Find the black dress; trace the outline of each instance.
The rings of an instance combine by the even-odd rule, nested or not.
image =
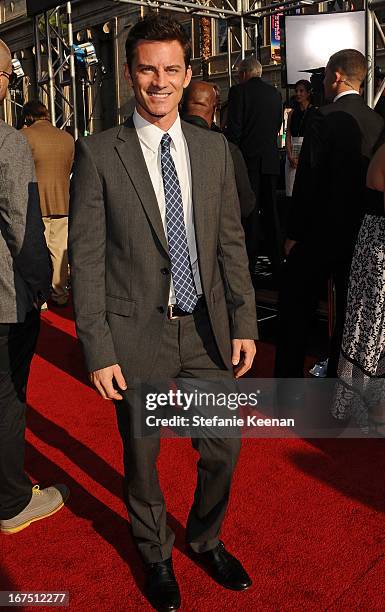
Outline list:
[[[294,157],[298,158],[303,138],[308,125],[315,110],[314,106],[308,106],[305,110],[301,110],[299,106],[295,106],[290,117],[290,129],[292,140],[292,148]],[[287,155],[285,171],[286,195],[290,197],[291,196],[294,183],[296,170],[291,165]]]
[[[292,137],[303,137],[305,133],[308,124],[315,110],[315,106],[308,106],[306,110],[302,110],[298,107],[294,108],[291,115],[290,124],[290,129]]]

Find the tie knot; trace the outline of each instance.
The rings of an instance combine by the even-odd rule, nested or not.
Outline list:
[[[169,151],[172,139],[170,135],[167,133],[166,133],[162,136],[161,143],[161,147],[163,151]]]

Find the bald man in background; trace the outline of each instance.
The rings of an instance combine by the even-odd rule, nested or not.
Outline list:
[[[182,117],[184,121],[198,126],[208,130],[212,128],[213,122],[218,101],[218,96],[217,91],[213,85],[209,83],[199,81],[195,81],[190,84],[185,93],[183,103]],[[255,208],[255,196],[250,184],[246,165],[240,150],[234,143],[228,142],[233,161],[237,190],[240,203],[241,214],[242,220],[246,219]]]
[[[62,507],[68,495],[66,486],[57,485],[40,490],[38,485],[33,486],[24,469],[26,392],[30,365],[35,349],[40,326],[40,307],[49,295],[51,280],[51,270],[49,256],[44,236],[34,164],[29,146],[23,135],[0,119],[0,331],[0,532],[12,534],[22,530],[33,522],[50,516]],[[0,105],[6,98],[9,82],[13,77],[11,54],[5,43],[0,40]]]

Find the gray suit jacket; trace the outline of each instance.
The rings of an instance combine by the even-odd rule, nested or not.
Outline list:
[[[83,347],[89,372],[119,362],[128,381],[133,378],[145,380],[151,372],[156,356],[158,343],[165,320],[170,286],[170,262],[167,244],[158,205],[134,125],[131,118],[122,126],[78,141],[71,190],[69,245],[77,332]],[[254,291],[249,275],[232,162],[228,146],[224,137],[182,122],[182,128],[188,145],[191,163],[193,204],[199,265],[203,290],[214,335],[224,363],[231,369],[231,338],[257,338],[257,329]]]
[[[49,294],[51,279],[51,265],[44,235],[44,227],[41,217],[38,189],[36,181],[34,164],[28,143],[22,134],[0,119],[0,323],[15,323],[24,321],[27,312],[33,308],[33,301],[39,298],[46,299]]]

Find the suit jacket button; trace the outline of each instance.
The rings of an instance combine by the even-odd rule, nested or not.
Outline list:
[[[158,306],[157,308],[158,312],[163,314],[165,312],[165,308],[162,306]]]
[[[168,268],[162,268],[161,271],[162,275],[168,275],[170,272]]]

